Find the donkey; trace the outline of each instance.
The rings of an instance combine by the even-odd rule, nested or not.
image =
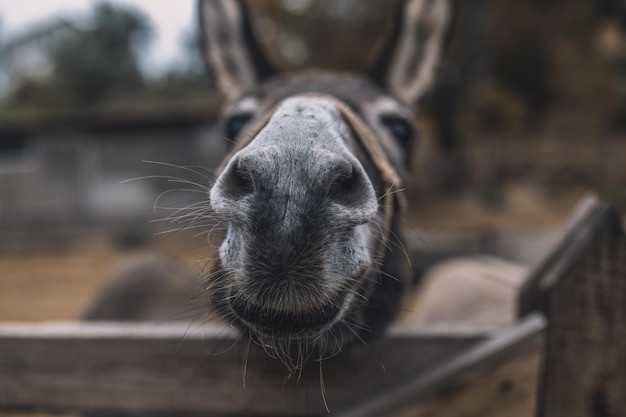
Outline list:
[[[442,52],[451,11],[447,0],[403,0],[398,2],[391,36],[374,65],[364,74],[340,74],[319,70],[283,75],[274,67],[259,44],[246,2],[239,0],[199,0],[199,11],[203,55],[227,103],[221,123],[225,138],[233,144],[210,190],[211,216],[227,225],[219,247],[219,254],[205,282],[207,305],[291,369],[298,368],[310,354],[331,355],[350,343],[378,338],[398,312],[402,299],[413,284],[412,273],[403,248],[401,220],[405,204],[404,190],[418,133],[414,117],[417,103],[434,81]],[[90,319],[103,318],[96,306],[87,315]]]
[[[407,0],[401,3],[393,36],[370,73],[362,75],[309,72],[283,77],[272,66],[254,36],[254,29],[244,2],[229,0],[203,0],[199,5],[204,54],[221,90],[230,102],[224,117],[224,132],[235,145],[220,169],[210,193],[210,203],[217,220],[229,223],[209,279],[209,301],[221,315],[264,347],[268,353],[291,365],[313,351],[340,351],[343,344],[379,336],[395,316],[403,296],[411,284],[411,272],[399,239],[405,188],[416,132],[412,109],[435,78],[450,12],[447,0]]]

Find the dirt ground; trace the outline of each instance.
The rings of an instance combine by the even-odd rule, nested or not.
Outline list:
[[[62,252],[28,253],[5,255],[0,258],[0,319],[11,321],[28,320],[26,321],[67,319],[77,316],[86,303],[86,295],[94,292],[104,279],[104,272],[116,257],[115,253],[102,247],[81,247],[66,250]]]
[[[0,250],[0,321],[30,321],[65,320],[77,318],[116,265],[138,256],[141,251],[154,251],[178,256],[192,263],[206,258],[212,249],[206,244],[157,237],[154,244],[139,251],[121,251],[102,241],[80,242],[60,248],[47,246],[19,247],[3,246]],[[554,226],[564,219],[584,192],[574,192],[557,200],[547,200],[545,196],[528,187],[519,187],[509,191],[503,206],[497,209],[486,207],[470,196],[441,198],[436,201],[426,201],[415,204],[407,217],[407,223],[411,226],[437,231],[471,233],[487,230],[501,230],[505,232],[540,230]]]
[[[60,249],[53,247],[36,247],[4,248],[0,252],[0,321],[29,321],[70,320],[78,317],[101,286],[105,283],[116,266],[140,256],[144,252],[154,252],[172,255],[186,259],[191,263],[202,260],[211,249],[199,247],[195,244],[185,244],[179,241],[160,241],[140,250],[126,251],[116,249],[106,241],[96,240],[95,241],[74,243]]]

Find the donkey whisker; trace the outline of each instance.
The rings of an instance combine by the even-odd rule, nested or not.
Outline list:
[[[160,161],[143,160],[142,162],[144,163],[156,165],[160,165],[183,170],[190,172],[197,175],[210,182],[214,181],[212,178],[204,174],[199,171],[202,167],[184,166],[174,164]]]

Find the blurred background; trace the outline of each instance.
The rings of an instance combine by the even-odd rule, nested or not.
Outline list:
[[[225,152],[220,132],[212,126],[222,103],[198,53],[194,2],[56,0],[34,3],[0,0],[0,320],[70,319],[78,315],[114,265],[145,250],[159,251],[197,262],[210,257],[214,247],[207,239],[207,229],[172,232],[185,224],[174,220],[189,204],[202,204],[213,170]],[[513,0],[459,0],[439,84],[423,101],[419,115],[421,134],[409,194],[412,202],[408,223],[427,230],[470,234],[489,232],[516,233],[557,227],[580,197],[591,190],[626,211],[626,1],[620,0],[517,1]],[[384,41],[396,1],[328,0],[256,0],[251,3],[257,32],[275,64],[287,72],[313,66],[344,71],[361,71],[370,65]]]

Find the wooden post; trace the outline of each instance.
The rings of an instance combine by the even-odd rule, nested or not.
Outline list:
[[[531,276],[520,297],[520,314],[524,315],[534,311],[542,311],[548,319],[548,341],[537,417],[626,417],[626,239],[619,213],[609,205],[588,199],[582,206],[561,242]]]
[[[429,372],[413,375],[402,383],[400,387],[390,387],[363,401],[339,416],[343,417],[365,417],[376,416],[399,417],[466,417],[470,416],[493,417],[531,417],[536,406],[537,387],[544,348],[544,334],[546,323],[543,315],[537,314],[526,317],[519,323],[495,333],[487,340],[467,349],[463,352]]]

